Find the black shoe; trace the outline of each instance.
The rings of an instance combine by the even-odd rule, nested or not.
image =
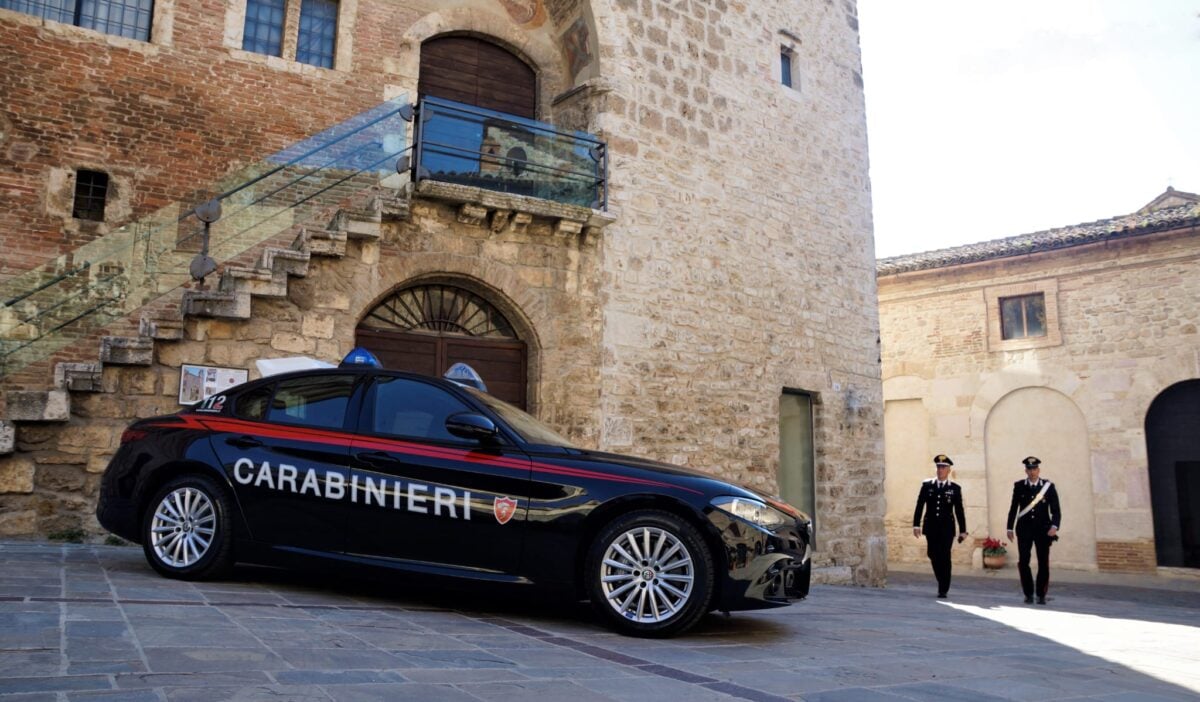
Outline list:
[[[1031,604],[1035,601],[1034,600],[1032,596],[1026,596],[1024,599],[1024,603],[1027,604]]]
[[[1037,604],[1040,605],[1047,605],[1046,598],[1043,596],[1037,598]]]
[[[938,592],[937,597],[943,599],[947,598],[947,593],[945,592]]]

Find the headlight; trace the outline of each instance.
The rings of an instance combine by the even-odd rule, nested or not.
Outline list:
[[[757,500],[739,497],[719,497],[712,500],[712,505],[723,511],[767,529],[773,529],[783,526],[789,522],[789,518],[781,512]]]

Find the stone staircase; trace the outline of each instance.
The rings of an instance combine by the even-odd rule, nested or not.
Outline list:
[[[348,240],[376,241],[381,237],[381,222],[407,219],[409,215],[409,193],[385,189],[373,196],[364,208],[339,209],[326,229],[302,228],[289,248],[264,246],[254,266],[224,265],[215,290],[185,290],[176,311],[142,312],[137,336],[106,336],[101,338],[97,361],[91,362],[60,362],[54,365],[52,389],[11,391],[6,393],[6,417],[0,420],[0,455],[13,453],[15,443],[15,422],[66,422],[71,418],[71,392],[103,392],[102,375],[106,365],[149,366],[154,363],[156,344],[183,340],[186,333],[186,319],[190,317],[210,317],[237,320],[250,320],[253,297],[283,298],[287,296],[290,278],[307,276],[311,257],[341,258],[345,256]]]

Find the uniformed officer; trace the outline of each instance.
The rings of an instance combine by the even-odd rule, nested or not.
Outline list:
[[[1045,605],[1049,581],[1049,552],[1051,543],[1057,540],[1061,516],[1059,501],[1055,486],[1048,480],[1040,478],[1040,459],[1030,456],[1023,460],[1027,478],[1015,482],[1007,522],[1008,528],[1007,535],[1011,542],[1015,532],[1018,544],[1019,558],[1018,566],[1025,603],[1033,603],[1036,591],[1038,605]],[[1031,547],[1036,547],[1038,570],[1035,583],[1029,563]]]
[[[957,517],[958,543],[962,542],[967,534],[961,487],[948,479],[953,462],[947,455],[939,454],[933,459],[938,477],[925,480],[921,486],[913,519],[913,533],[918,539],[924,531],[927,541],[927,551],[938,585],[938,598],[945,598],[951,582],[951,550],[955,537],[955,522]],[[922,510],[924,510],[924,520],[922,528]]]

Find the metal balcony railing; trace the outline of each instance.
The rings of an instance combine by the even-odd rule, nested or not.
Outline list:
[[[396,178],[398,162],[411,147],[407,143],[407,126],[414,113],[406,98],[397,98],[353,117],[317,135],[297,143],[190,196],[181,203],[174,204],[90,242],[35,269],[0,282],[0,377],[9,375],[72,344],[91,337],[192,281],[199,249],[208,259],[200,272],[209,273],[215,265],[233,259],[274,236],[285,234],[301,225],[324,227],[339,208],[356,206],[387,177]]]
[[[419,118],[414,129],[415,155],[412,175],[414,182],[429,180],[461,184],[493,191],[527,196],[566,204],[607,210],[607,150],[605,142],[583,132],[563,132],[545,123],[438,98],[424,97],[419,104]]]

